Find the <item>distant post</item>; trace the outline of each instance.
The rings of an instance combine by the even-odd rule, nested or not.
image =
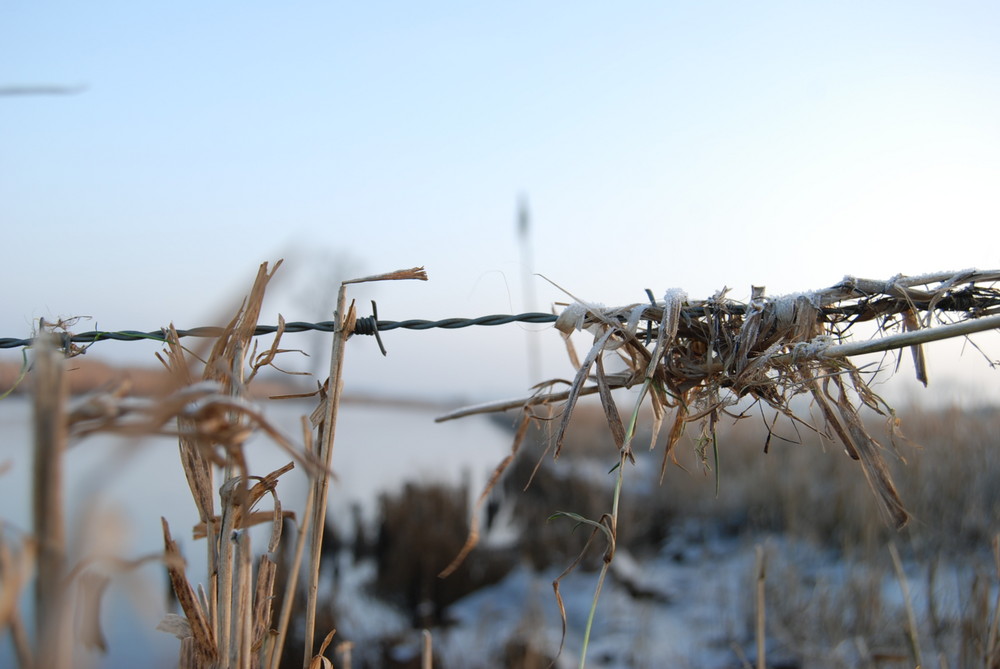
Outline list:
[[[524,309],[527,313],[537,311],[535,291],[533,277],[533,249],[530,232],[530,217],[529,208],[526,196],[522,195],[518,199],[517,225],[520,247]],[[539,342],[533,331],[526,331],[528,339],[527,347],[528,375],[529,386],[541,378]]]

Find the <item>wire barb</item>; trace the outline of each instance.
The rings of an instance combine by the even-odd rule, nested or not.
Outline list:
[[[373,316],[363,317],[356,320],[353,334],[374,335],[377,341],[380,350],[383,356],[388,355],[379,333],[379,325],[376,301],[371,301]]]

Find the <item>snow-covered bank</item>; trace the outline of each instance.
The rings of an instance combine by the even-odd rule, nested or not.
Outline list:
[[[767,660],[770,667],[849,668],[870,666],[878,658],[910,662],[905,598],[886,551],[884,560],[854,559],[788,536],[762,536],[675,543],[640,563],[622,554],[624,566],[605,583],[598,604],[587,656],[587,666],[614,669],[667,667],[734,668],[755,662],[756,550],[763,547],[766,572],[765,616]],[[537,572],[522,564],[500,582],[464,597],[449,609],[448,624],[432,629],[435,666],[468,668],[545,666],[558,652],[563,624],[552,585],[561,572],[557,567]],[[996,576],[990,577],[990,556],[986,550],[964,560],[935,563],[905,562],[910,607],[915,611],[920,647],[925,658],[946,658],[950,666],[968,666],[968,650],[977,620],[976,599],[996,597]],[[421,631],[410,629],[406,616],[367,595],[374,569],[370,562],[347,569],[336,597],[339,630],[354,642],[354,657],[359,666],[375,666],[387,642],[400,661],[418,654]],[[578,667],[584,631],[598,577],[596,572],[576,571],[559,581],[566,613],[567,635],[555,667]],[[647,594],[637,596],[633,584],[643,584]]]

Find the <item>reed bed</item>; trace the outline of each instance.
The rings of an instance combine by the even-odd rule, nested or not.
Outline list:
[[[108,576],[155,560],[163,564],[181,612],[165,616],[159,628],[179,638],[179,667],[285,667],[301,632],[301,667],[322,667],[351,665],[351,643],[341,643],[319,607],[326,514],[345,346],[357,319],[345,293],[353,282],[427,278],[419,268],[348,281],[340,286],[329,377],[315,392],[317,404],[295,439],[281,433],[249,397],[254,378],[283,355],[281,319],[272,346],[259,352],[253,336],[266,288],[280,262],[271,270],[263,263],[246,300],[204,357],[182,346],[173,330],[159,359],[171,380],[158,396],[139,400],[118,386],[67,405],[65,367],[72,348],[60,348],[60,326],[42,326],[34,352],[35,427],[34,522],[31,534],[0,533],[0,627],[10,631],[21,667],[71,667],[75,643],[102,648],[99,611]],[[524,509],[540,508],[548,494],[564,494],[551,520],[567,519],[591,532],[569,553],[561,540],[537,546],[546,536],[522,538],[537,568],[560,562],[568,568],[553,584],[561,607],[560,582],[577,566],[600,572],[579,658],[583,667],[600,594],[618,551],[630,544],[661,546],[670,539],[658,522],[623,498],[626,471],[647,457],[632,445],[639,438],[662,450],[653,478],[662,483],[670,464],[711,472],[718,500],[734,487],[762,488],[749,477],[732,484],[721,476],[728,424],[739,425],[759,407],[767,407],[761,449],[766,453],[791,441],[840,444],[853,466],[852,481],[863,481],[887,531],[901,531],[914,514],[947,513],[949,490],[915,491],[908,499],[928,501],[928,508],[903,503],[909,492],[898,476],[899,433],[896,413],[870,387],[852,355],[910,347],[921,383],[928,378],[922,343],[1000,327],[1000,292],[992,287],[1000,272],[965,271],[877,282],[849,278],[827,290],[769,299],[759,287],[747,305],[730,300],[725,289],[707,300],[691,300],[680,290],[667,291],[662,300],[610,309],[579,300],[565,306],[557,323],[577,372],[573,379],[541,382],[529,397],[455,411],[441,419],[517,408],[513,452],[496,467],[467,524],[453,515],[466,499],[441,490],[422,490],[432,523],[439,523],[442,549],[427,563],[406,562],[406,545],[392,547],[396,562],[383,565],[389,594],[415,609],[428,598],[436,608],[414,622],[429,625],[443,623],[445,608],[468,590],[500,579],[506,567],[474,552],[480,535],[480,510],[511,473],[525,484]],[[129,436],[170,435],[178,439],[178,454],[200,520],[189,536],[202,544],[209,572],[206,583],[190,583],[175,529],[162,520],[164,550],[154,555],[128,558],[89,555],[66,544],[61,463],[67,446],[95,432]],[[564,479],[541,465],[544,455],[561,456],[586,395],[596,395],[614,464],[610,486]],[[856,512],[861,525],[875,514],[829,503],[815,500],[809,521],[746,502],[730,502],[734,525],[805,526],[831,536]],[[791,628],[779,595],[766,589],[774,560],[761,553],[751,582],[757,655],[764,656],[764,613]],[[263,434],[288,456],[288,464],[269,472],[250,472],[244,445],[253,434]],[[303,510],[284,509],[280,494],[282,477],[296,467],[308,473],[311,487]],[[988,513],[954,518],[969,543],[987,542],[995,526]],[[467,559],[487,561],[488,568],[465,586],[442,586],[430,575],[453,576]],[[994,623],[967,633],[988,663],[1000,656]],[[398,543],[409,512],[419,512],[411,501],[385,502],[385,516]],[[553,428],[530,462],[517,451],[536,438],[539,428]],[[592,334],[592,346],[582,358],[575,352],[570,335],[581,330]],[[802,480],[805,491],[777,486],[771,490],[799,502],[819,488]],[[34,586],[34,624],[21,617],[22,593]],[[865,323],[873,324],[878,337],[857,344],[848,338]],[[663,518],[680,523],[694,509],[662,506]],[[253,546],[249,528],[270,525],[266,546]],[[421,667],[433,665],[432,640],[428,633],[422,638]],[[510,653],[536,665],[540,656],[511,641]],[[978,589],[973,593],[992,622],[999,614]],[[633,389],[624,418],[613,391]],[[920,643],[914,622],[909,633],[911,660],[919,656]],[[676,447],[686,438],[692,442],[693,463]],[[871,546],[891,535],[868,529]],[[871,417],[881,418],[885,437],[879,436]],[[811,411],[802,412],[798,397],[808,398]],[[408,585],[391,581],[409,570]],[[860,544],[842,538],[841,551]],[[399,592],[417,582],[419,592]]]
[[[706,574],[698,589],[719,597],[712,618],[718,621],[718,646],[738,648],[753,666],[757,617],[755,594],[759,585],[748,558],[738,580],[730,581],[732,561],[762,545],[766,555],[766,616],[769,666],[828,667],[906,666],[910,659],[907,616],[888,546],[896,544],[909,581],[924,666],[992,666],[986,659],[1000,652],[989,636],[997,611],[992,597],[1000,581],[994,562],[993,543],[1000,530],[1000,504],[995,483],[1000,475],[1000,452],[997,447],[1000,412],[995,409],[917,408],[903,406],[897,413],[908,437],[887,465],[913,519],[900,531],[885,523],[855,462],[815,431],[796,434],[790,421],[753,421],[727,417],[717,427],[723,483],[716,495],[713,472],[703,470],[695,436],[683,437],[676,454],[680,468],[659,485],[659,453],[638,450],[619,509],[617,547],[646,565],[670,564]],[[613,460],[612,437],[599,402],[582,401],[577,408],[560,461],[537,461],[552,441],[545,426],[530,432],[501,483],[490,495],[513,510],[527,560],[541,570],[571,564],[588,537],[569,523],[545,520],[559,509],[571,509],[585,517],[600,517],[613,493],[615,480],[606,473]],[[677,601],[674,582],[656,579],[657,566],[644,579],[624,581],[615,558],[608,569],[613,585],[633,592],[636,625],[651,600],[699,611],[696,602]],[[602,551],[590,550],[577,567],[596,579],[602,567]],[[867,427],[877,437],[888,428],[877,416]],[[735,667],[739,652],[730,653]]]

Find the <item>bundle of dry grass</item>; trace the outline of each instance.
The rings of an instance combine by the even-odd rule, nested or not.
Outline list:
[[[319,390],[319,405],[314,412],[311,427],[303,415],[303,448],[297,450],[241,399],[246,393],[246,385],[262,367],[272,364],[278,354],[284,321],[279,315],[279,328],[271,348],[258,355],[255,348],[248,354],[267,283],[272,278],[263,264],[247,300],[217,340],[204,366],[203,379],[220,384],[232,398],[213,412],[211,404],[201,406],[196,414],[179,416],[181,461],[202,520],[194,530],[194,538],[207,538],[209,582],[198,598],[181,569],[169,568],[172,586],[185,616],[168,619],[165,628],[182,638],[181,664],[193,667],[278,667],[282,661],[294,607],[300,568],[309,539],[308,583],[305,606],[305,660],[308,667],[329,665],[324,655],[336,630],[329,630],[318,650],[315,646],[317,595],[337,411],[339,406],[344,343],[353,332],[356,320],[354,306],[346,307],[346,284],[366,281],[427,278],[420,268],[344,282],[340,288],[337,314],[339,327],[334,331],[330,378]],[[311,484],[297,538],[282,602],[273,602],[282,520],[286,518],[275,490],[280,476],[293,468],[293,462],[263,477],[250,475],[242,448],[251,433],[260,429],[289,452],[310,475]],[[272,533],[254,579],[251,573],[253,554],[246,528],[270,520]],[[173,331],[165,364],[185,388],[192,388],[188,363]],[[212,482],[216,467],[222,469],[223,483],[219,489],[220,513],[215,514]],[[164,536],[167,557],[180,557],[164,520]],[[255,505],[267,494],[273,498],[272,512],[254,512]],[[246,360],[250,359],[250,375],[244,380]],[[280,603],[280,615],[271,620]]]
[[[851,355],[911,347],[919,381],[928,382],[921,343],[1000,328],[1000,291],[995,288],[1000,272],[971,270],[876,281],[848,278],[828,289],[773,298],[755,286],[748,305],[726,298],[727,288],[704,300],[692,300],[680,289],[669,290],[659,302],[647,291],[649,302],[610,309],[578,299],[564,309],[555,326],[563,333],[576,374],[573,380],[555,379],[538,384],[530,397],[466,408],[438,418],[446,420],[470,414],[520,408],[524,414],[510,456],[498,466],[479,504],[513,459],[531,422],[559,417],[554,454],[558,458],[578,398],[598,393],[619,457],[618,478],[610,511],[594,519],[570,512],[556,513],[592,528],[591,539],[603,535],[607,545],[603,558],[605,565],[595,593],[595,604],[618,540],[618,513],[624,463],[633,461],[632,442],[641,406],[648,401],[653,417],[651,448],[655,447],[662,425],[668,425],[661,469],[661,481],[679,440],[691,423],[700,426],[697,442],[704,460],[710,445],[717,464],[717,427],[722,416],[745,417],[731,410],[743,397],[768,406],[797,424],[840,442],[850,457],[859,462],[864,476],[889,524],[901,529],[909,519],[882,454],[884,447],[867,431],[861,412],[866,409],[886,417],[895,435],[895,412],[871,389]],[[615,388],[639,388],[634,410],[625,422],[611,393]],[[820,425],[794,411],[791,399],[804,394],[811,397],[821,417]],[[857,345],[846,341],[854,325],[872,321],[878,336]],[[569,335],[584,330],[593,335],[593,344],[582,360],[575,352]],[[451,573],[478,541],[478,529],[474,521],[467,544],[444,574]],[[608,372],[606,359],[616,357],[624,371]],[[558,578],[553,585],[561,606]],[[582,656],[586,655],[589,621]]]
[[[611,309],[579,300],[565,307],[555,326],[566,336],[570,357],[578,373],[572,381],[557,379],[538,384],[531,397],[467,408],[438,418],[446,420],[470,414],[524,407],[526,421],[540,416],[537,408],[564,402],[554,450],[557,458],[577,400],[584,395],[599,393],[617,447],[630,458],[631,440],[610,392],[617,388],[641,387],[640,403],[648,399],[654,418],[651,448],[656,444],[660,428],[670,417],[661,473],[688,424],[701,423],[700,443],[714,444],[718,419],[742,398],[749,396],[808,428],[822,430],[842,443],[850,457],[861,462],[862,470],[891,523],[901,528],[908,519],[880,454],[881,446],[867,431],[858,413],[865,408],[892,418],[892,409],[871,390],[850,356],[911,346],[919,380],[926,384],[927,375],[921,343],[1000,327],[1000,291],[992,286],[1000,279],[1000,271],[966,271],[875,281],[848,277],[829,289],[772,298],[755,286],[749,305],[726,298],[727,288],[705,300],[690,300],[682,290],[668,290],[663,300]],[[824,425],[817,428],[790,408],[793,396],[808,393],[820,410]],[[845,342],[853,326],[873,321],[880,336],[859,344]],[[568,336],[582,329],[594,334],[594,344],[581,361]],[[608,352],[625,363],[625,372],[607,373],[605,359]]]

